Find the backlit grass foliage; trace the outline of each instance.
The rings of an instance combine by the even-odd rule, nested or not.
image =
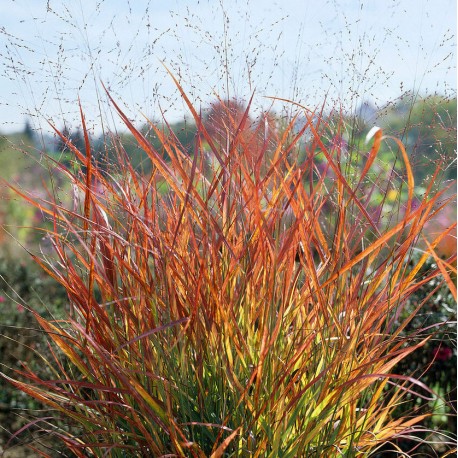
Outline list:
[[[363,456],[401,435],[411,435],[425,417],[413,411],[402,419],[392,415],[410,391],[428,397],[432,394],[409,374],[393,374],[394,365],[425,343],[420,338],[408,340],[403,332],[414,313],[399,324],[405,302],[421,286],[442,273],[452,289],[451,264],[436,258],[437,269],[419,277],[418,273],[430,255],[418,256],[412,266],[412,251],[421,238],[422,227],[445,205],[444,190],[434,193],[432,186],[414,203],[413,175],[403,145],[377,131],[364,152],[365,162],[357,177],[346,177],[346,151],[326,139],[333,138],[343,126],[327,124],[323,115],[296,107],[309,122],[298,132],[294,118],[280,130],[271,119],[253,124],[246,112],[237,118],[223,102],[218,135],[212,134],[179,86],[198,128],[193,151],[187,153],[173,136],[152,126],[164,149],[157,152],[114,103],[120,116],[152,163],[152,173],[146,177],[133,168],[120,143],[117,147],[118,162],[102,173],[92,159],[87,132],[85,153],[68,144],[80,166],[60,169],[74,185],[73,203],[64,205],[57,196],[38,201],[17,190],[24,198],[52,217],[55,228],[47,233],[57,258],[35,257],[36,261],[66,288],[72,309],[68,319],[51,321],[35,316],[52,343],[55,359],[45,361],[55,376],[45,380],[25,368],[19,373],[30,382],[11,381],[19,388],[50,407],[52,414],[29,425],[60,437],[76,456],[211,456],[314,457]],[[370,197],[388,186],[371,171],[382,141],[399,147],[399,159],[404,161],[406,200],[399,203],[397,215],[383,213],[383,201],[375,207]],[[316,166],[316,156],[326,157],[326,168]],[[431,251],[444,235],[428,242]]]

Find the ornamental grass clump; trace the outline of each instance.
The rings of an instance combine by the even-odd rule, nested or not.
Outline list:
[[[102,170],[92,156],[90,143],[82,114],[86,151],[80,151],[61,135],[80,167],[57,165],[74,187],[74,200],[67,205],[57,196],[39,201],[16,189],[25,199],[53,218],[53,229],[46,231],[56,256],[35,257],[36,262],[67,289],[71,310],[67,319],[53,321],[36,315],[36,320],[48,336],[53,357],[43,360],[54,376],[46,379],[24,367],[13,385],[51,408],[44,420],[34,419],[29,426],[57,437],[76,456],[137,456],[218,457],[222,456],[303,457],[365,456],[401,436],[413,436],[427,415],[411,411],[400,417],[394,414],[408,395],[433,396],[412,374],[393,374],[394,366],[425,343],[419,331],[406,337],[404,331],[416,312],[404,316],[404,304],[415,291],[441,274],[452,288],[452,262],[436,258],[436,268],[419,277],[418,273],[444,235],[429,241],[422,257],[411,254],[421,239],[422,228],[445,204],[445,190],[434,191],[432,183],[422,197],[414,196],[414,180],[407,153],[399,141],[384,137],[381,130],[373,131],[364,162],[356,176],[341,143],[330,141],[346,127],[341,124],[328,123],[324,114],[297,107],[305,122],[299,129],[296,117],[280,129],[267,114],[257,123],[250,119],[249,108],[235,116],[230,104],[221,102],[217,136],[177,85],[197,125],[193,151],[186,151],[171,132],[149,125],[163,146],[157,151],[112,99],[113,106],[152,164],[148,176],[133,168],[121,144],[115,142],[117,160]],[[371,194],[388,192],[390,184],[372,170],[382,143],[394,144],[404,165],[403,192],[399,192],[398,218],[384,213],[384,200],[374,205]]]

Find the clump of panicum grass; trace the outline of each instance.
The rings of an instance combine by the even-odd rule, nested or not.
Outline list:
[[[86,151],[80,151],[63,137],[81,168],[58,166],[74,187],[74,201],[69,207],[51,195],[48,200],[35,200],[16,189],[25,199],[52,217],[54,228],[46,231],[58,258],[33,258],[67,290],[72,311],[66,320],[35,319],[48,335],[54,357],[43,361],[55,376],[44,380],[26,368],[16,372],[29,381],[10,380],[19,389],[50,407],[51,414],[28,425],[57,436],[76,456],[212,456],[328,457],[368,455],[399,437],[413,435],[427,415],[412,411],[399,418],[393,414],[408,395],[431,396],[431,392],[410,374],[393,374],[394,366],[425,343],[425,339],[412,339],[402,333],[415,314],[403,315],[407,299],[423,285],[442,274],[452,289],[452,262],[434,256],[434,248],[445,235],[431,241],[422,256],[412,256],[425,224],[442,208],[445,189],[434,193],[432,185],[414,205],[414,179],[404,145],[376,130],[357,178],[347,176],[345,153],[338,142],[328,142],[342,126],[327,123],[324,114],[297,107],[307,123],[298,131],[295,117],[280,130],[273,121],[255,123],[250,120],[249,107],[238,117],[223,103],[219,134],[213,136],[178,84],[198,128],[193,150],[188,154],[172,134],[150,124],[164,151],[156,151],[112,99],[119,116],[151,161],[151,173],[146,176],[133,169],[121,143],[116,144],[117,162],[102,172],[92,158],[90,142],[82,115]],[[399,218],[385,222],[382,201],[375,208],[370,195],[386,188],[372,169],[382,142],[395,142],[404,161],[406,197],[399,205]],[[421,276],[417,274],[431,255],[438,267]]]

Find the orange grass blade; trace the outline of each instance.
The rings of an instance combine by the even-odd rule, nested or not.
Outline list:
[[[236,437],[241,429],[241,425],[231,433],[218,447],[211,455],[210,457],[213,458],[221,458],[224,454],[224,452],[230,444]]]

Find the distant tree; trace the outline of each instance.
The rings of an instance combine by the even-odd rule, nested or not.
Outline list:
[[[185,120],[170,125],[174,134],[177,138],[184,149],[191,153],[193,152],[195,137],[197,130],[196,125],[192,122]]]
[[[402,138],[410,153],[416,179],[419,184],[435,169],[435,164],[441,162],[445,168],[443,179],[456,179],[456,146],[457,124],[457,99],[448,99],[438,96],[432,96],[417,100],[411,96],[406,96],[398,101],[387,113],[385,122],[387,130],[394,135]]]
[[[24,127],[23,134],[31,141],[33,141],[35,138],[35,133],[32,127],[31,123],[29,119],[27,119]]]
[[[72,132],[66,125],[61,131],[62,135],[67,140],[63,140],[60,136],[57,141],[57,151],[62,152],[69,152],[68,141],[69,141],[84,154],[85,152],[85,144],[84,137],[82,132],[79,128]]]
[[[68,150],[67,141],[62,139],[60,136],[56,138],[56,151],[60,153],[62,153]],[[69,139],[70,137],[70,132],[67,126],[65,125],[60,131],[60,132],[64,138]]]
[[[75,133],[71,135],[71,138],[72,142],[76,148],[84,154],[86,153],[86,149],[84,137],[83,132],[78,128],[75,132]]]
[[[85,144],[84,137],[82,132],[79,128],[72,132],[66,125],[61,129],[61,133],[65,140],[59,136],[56,141],[56,151],[59,156],[60,162],[68,167],[73,163],[74,158],[74,154],[69,147],[69,142],[85,155]]]
[[[168,125],[164,124],[155,124],[165,138],[172,136],[176,137],[183,148],[188,154],[192,155],[194,150],[194,143],[197,130],[196,126],[193,121],[184,120]],[[147,154],[138,147],[138,143],[132,137],[132,141],[128,141],[123,145],[130,158],[133,159],[133,164],[137,167],[141,166],[142,171],[148,173],[151,167],[151,164]],[[140,128],[142,133],[156,150],[165,160],[169,160],[169,156],[166,149],[149,123]]]
[[[235,134],[236,130],[243,118],[246,109],[244,105],[241,101],[235,99],[223,101],[219,100],[212,103],[205,119],[205,125],[206,129],[212,137],[220,146],[224,147],[228,137]],[[250,118],[245,125],[246,127],[250,127],[251,123]]]

